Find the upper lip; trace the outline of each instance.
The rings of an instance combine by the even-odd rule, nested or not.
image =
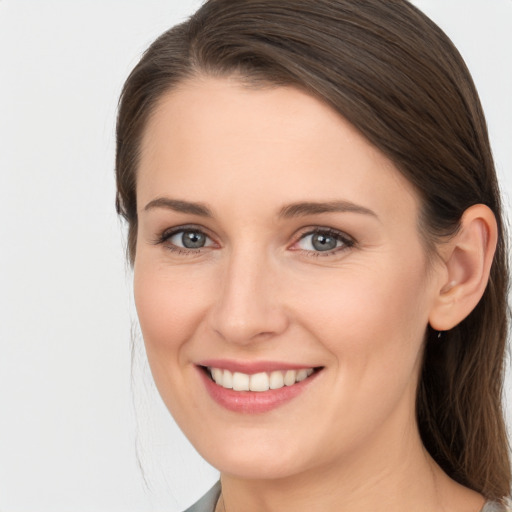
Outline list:
[[[208,359],[195,363],[199,366],[224,369],[234,372],[244,373],[250,375],[258,373],[282,370],[295,370],[313,368],[318,368],[318,365],[273,361],[242,361],[223,359]]]

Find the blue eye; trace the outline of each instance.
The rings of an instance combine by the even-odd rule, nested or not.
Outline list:
[[[310,251],[319,253],[323,252],[328,253],[336,250],[353,246],[355,244],[352,240],[338,232],[333,230],[316,230],[314,231],[303,235],[297,243],[298,248],[305,251]]]
[[[180,246],[189,249],[196,249],[204,247],[206,243],[207,238],[204,234],[197,231],[190,231],[186,230],[175,234],[168,240],[175,245]]]
[[[204,233],[201,230],[192,228],[178,229],[171,232],[164,232],[159,241],[159,243],[165,244],[169,249],[176,250],[180,249],[191,250],[193,251],[214,245],[213,241]]]

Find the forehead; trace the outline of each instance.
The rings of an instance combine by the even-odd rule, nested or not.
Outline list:
[[[187,82],[163,96],[148,123],[142,140],[137,189],[139,204],[165,194],[190,200],[219,202],[224,205],[247,207],[253,198],[261,206],[305,200],[328,200],[343,199],[365,204],[396,217],[417,211],[418,199],[412,187],[395,168],[392,162],[373,146],[346,120],[324,102],[294,87],[250,88],[233,79],[200,78]]]

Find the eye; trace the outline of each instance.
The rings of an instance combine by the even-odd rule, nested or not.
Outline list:
[[[204,247],[206,245],[207,239],[206,235],[198,231],[187,230],[176,233],[168,238],[168,241],[177,246],[183,247],[189,249],[196,249]]]
[[[157,242],[163,244],[168,248],[172,250],[188,250],[193,251],[214,245],[214,242],[204,232],[199,229],[190,227],[191,228],[178,228],[164,232]]]
[[[354,246],[354,242],[352,239],[338,231],[330,229],[316,229],[316,230],[303,234],[296,244],[297,249],[310,252],[319,253],[324,253],[328,254],[340,250]]]

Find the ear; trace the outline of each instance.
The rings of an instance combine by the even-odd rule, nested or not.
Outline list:
[[[447,331],[454,327],[467,317],[476,306],[482,297],[487,285],[497,242],[497,226],[496,219],[492,211],[486,205],[478,204],[467,209],[462,217],[459,232],[446,244],[441,246],[439,250],[442,261],[442,267],[439,273],[440,278],[435,292],[434,303],[429,316],[429,322],[432,328],[439,331]]]

